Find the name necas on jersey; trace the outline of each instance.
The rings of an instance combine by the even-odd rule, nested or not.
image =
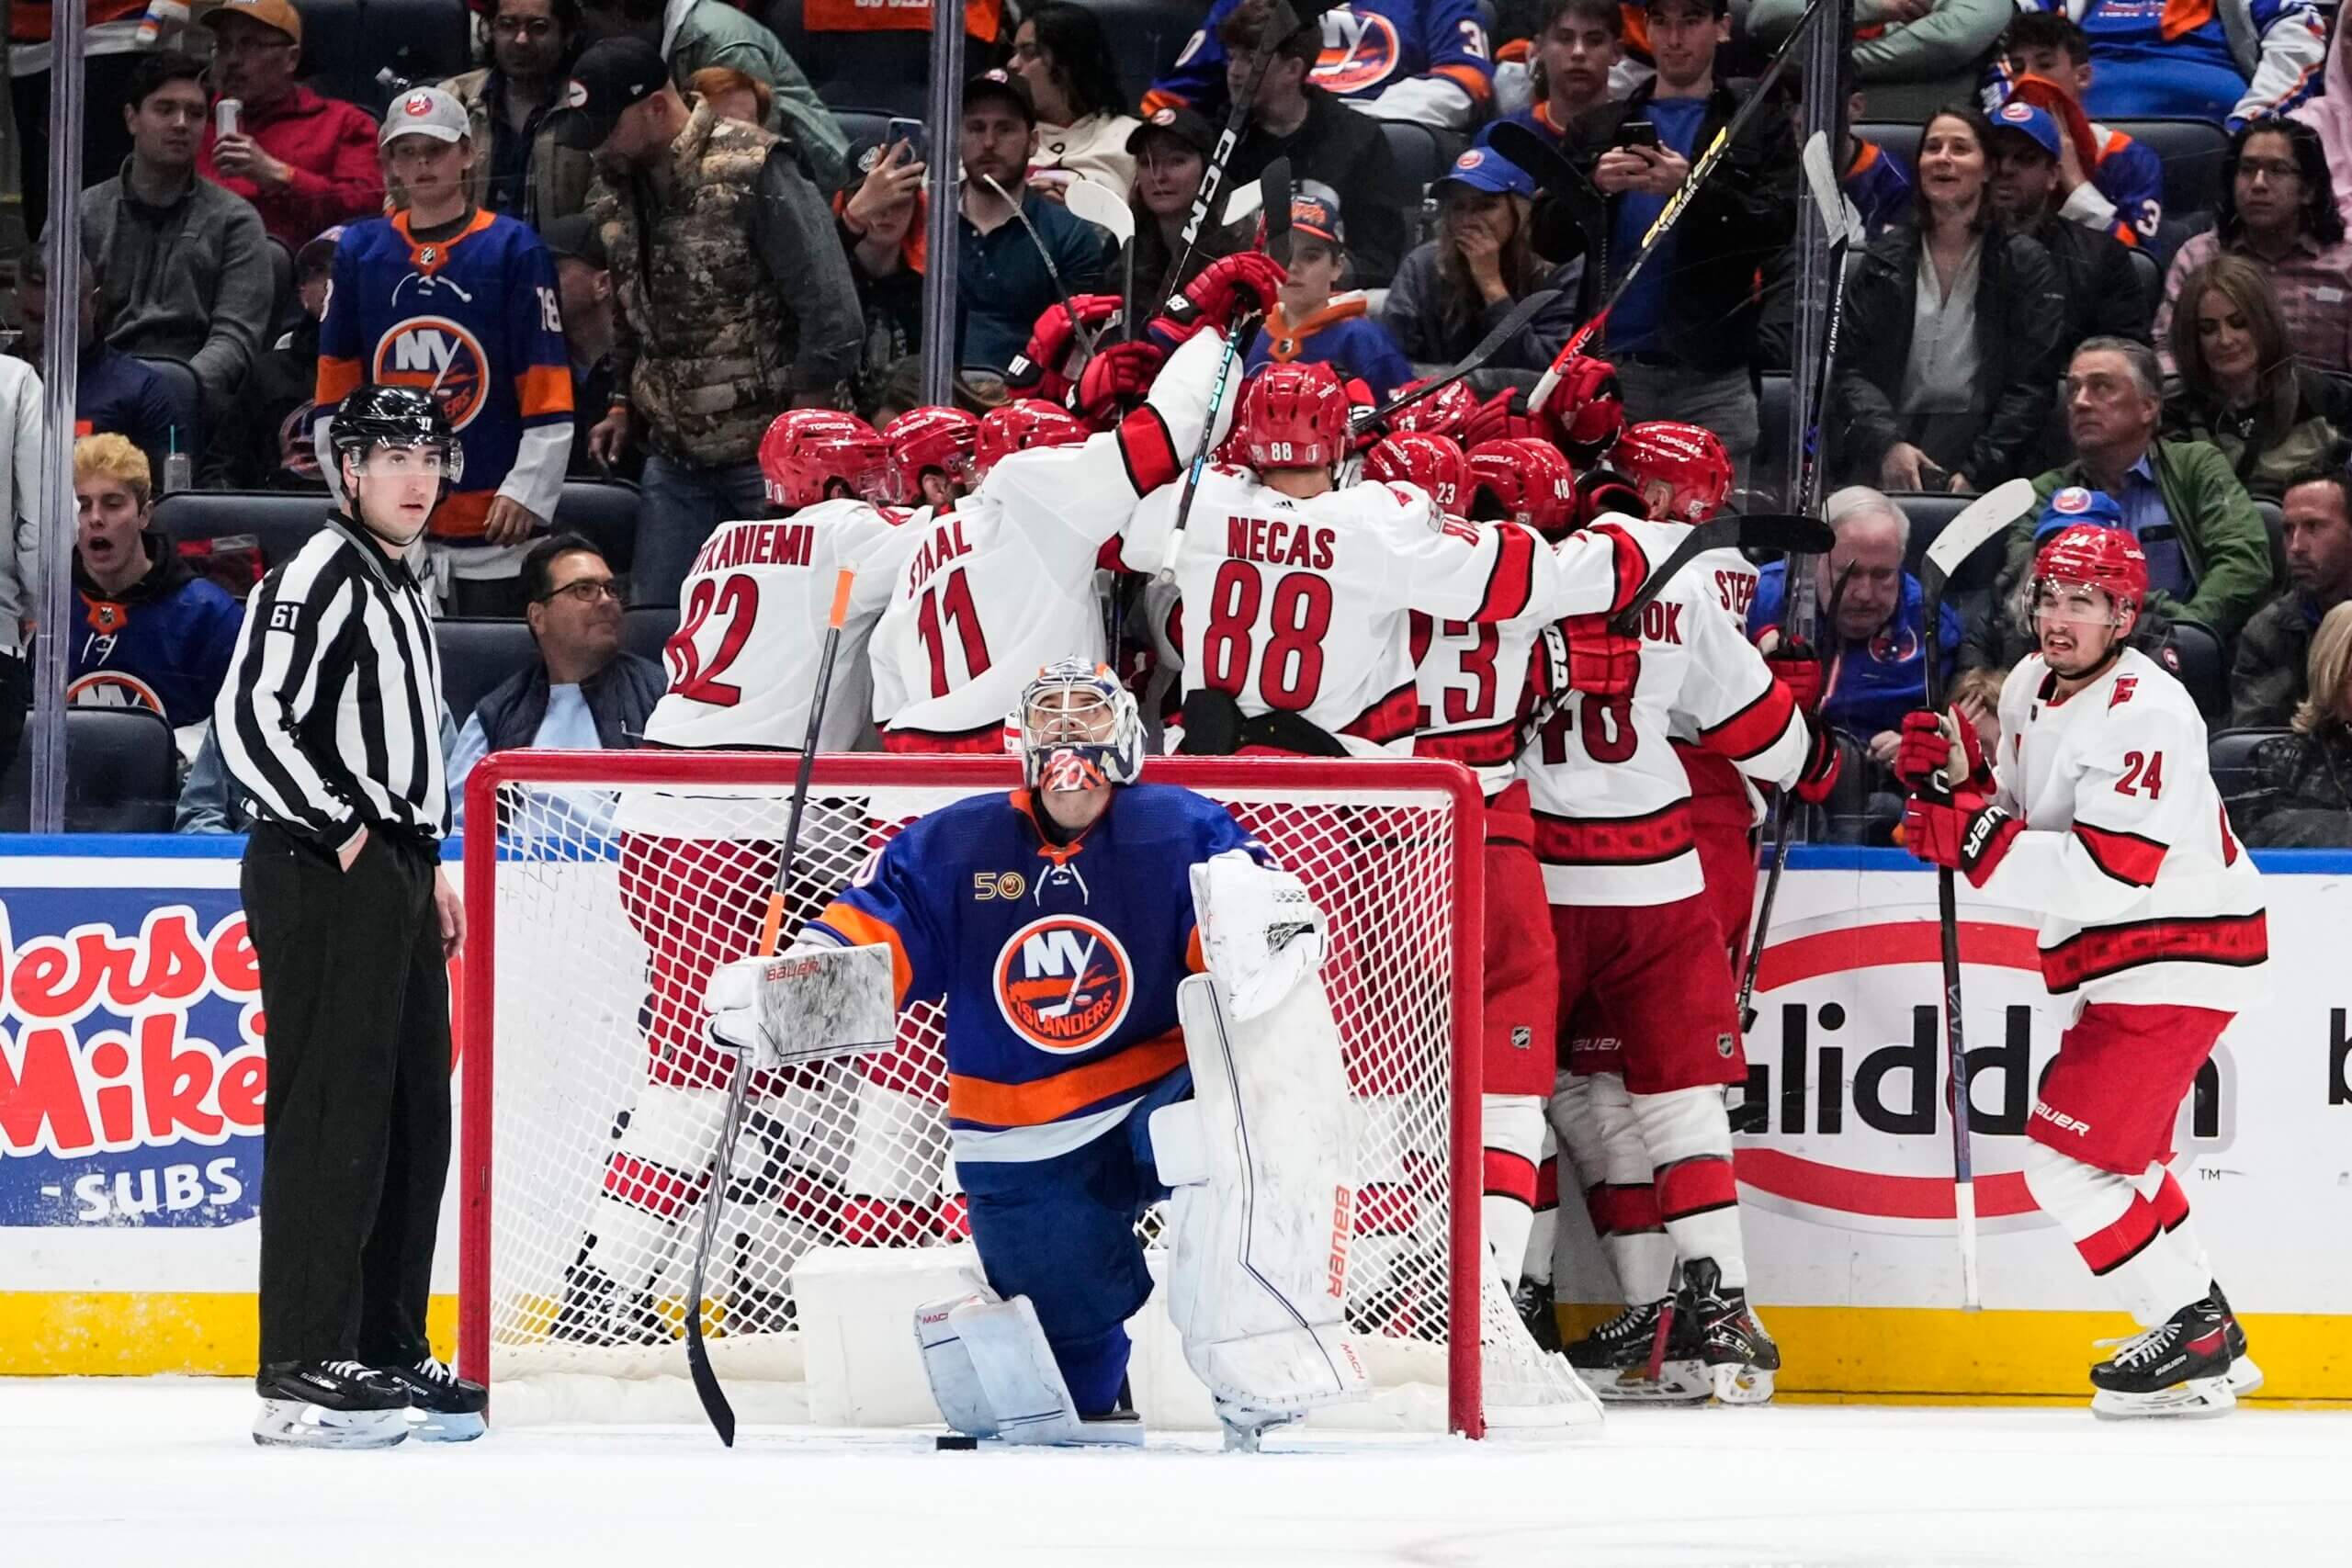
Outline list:
[[[1186,1061],[1176,1010],[1177,982],[1203,966],[1189,877],[1191,866],[1232,848],[1267,857],[1224,807],[1187,789],[1141,784],[1114,791],[1107,812],[1081,837],[1057,847],[1040,830],[1029,791],[965,800],[922,818],[889,842],[800,938],[890,950],[899,1005],[944,998],[949,1118],[958,1161],[1026,1161],[1048,1158],[1083,1145],[1118,1122],[1148,1088]]]

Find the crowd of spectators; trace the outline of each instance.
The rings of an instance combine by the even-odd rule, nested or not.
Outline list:
[[[623,729],[650,666],[600,686],[622,605],[671,604],[695,550],[720,519],[765,511],[756,443],[785,407],[847,406],[879,422],[919,400],[932,137],[955,140],[956,401],[988,406],[1066,295],[1090,334],[1117,308],[1146,314],[1203,264],[1251,242],[1255,216],[1184,239],[1234,95],[1250,96],[1224,189],[1244,189],[1276,157],[1292,168],[1288,284],[1247,358],[1326,358],[1380,395],[1456,358],[1535,290],[1560,292],[1491,363],[1487,389],[1526,385],[1616,290],[1687,175],[1749,106],[1756,70],[1805,12],[1799,0],[1543,0],[1330,8],[1303,29],[1272,0],[1219,0],[1171,20],[1148,73],[1085,0],[1009,6],[997,37],[976,39],[957,125],[845,129],[841,82],[814,82],[760,7],[718,0],[472,0],[473,67],[364,105],[322,91],[301,0],[200,0],[184,23],[164,7],[93,4],[85,189],[55,202],[43,187],[47,45],[18,6],[12,103],[28,220],[69,213],[80,223],[77,586],[91,620],[75,637],[76,679],[139,653],[158,605],[220,592],[151,521],[175,487],[325,491],[317,434],[341,395],[369,379],[413,379],[461,410],[466,459],[421,560],[447,614],[524,617],[540,641],[538,673],[488,711],[453,716],[474,743]],[[1840,815],[1869,818],[1893,731],[1931,658],[1979,687],[2027,649],[2021,569],[2049,518],[2107,517],[2141,537],[2156,585],[2140,639],[2179,663],[2198,638],[2215,725],[2284,731],[2258,772],[2272,797],[2310,802],[2341,773],[2352,556],[2351,62],[2317,0],[2218,0],[2200,19],[2082,0],[1860,0],[1849,118],[1919,126],[1916,138],[1846,133],[1833,165],[1861,222],[1819,423],[1838,550],[1815,563],[1833,719],[1853,760]],[[1792,354],[1803,73],[1790,72],[1734,137],[1589,347],[1613,365],[1630,420],[1682,419],[1713,431],[1747,484],[1768,484],[1781,457],[1760,392]],[[45,277],[36,244],[12,268],[17,335],[0,373],[0,469],[14,475],[16,528],[0,540],[0,624],[27,627]],[[1945,502],[2023,476],[2043,504],[2015,529],[1997,573],[1925,625],[1913,533]],[[639,485],[632,560],[621,570],[556,515],[565,479]],[[2140,121],[2203,120],[2220,183],[2207,211],[2167,209],[2165,161]],[[1506,159],[1490,132],[1518,124],[1562,154],[1565,180]],[[1067,199],[1083,180],[1128,205],[1131,237],[1085,222]],[[22,723],[24,660],[0,658],[0,744]],[[1750,620],[1774,636],[1787,584],[1769,567]],[[1435,149],[1413,177],[1397,162],[1404,127]]]

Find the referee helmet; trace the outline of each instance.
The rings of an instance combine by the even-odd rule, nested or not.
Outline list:
[[[441,455],[445,481],[454,484],[462,477],[463,449],[441,409],[425,391],[408,386],[369,384],[350,394],[333,417],[330,442],[339,462],[345,455],[361,461],[378,446],[430,446]]]

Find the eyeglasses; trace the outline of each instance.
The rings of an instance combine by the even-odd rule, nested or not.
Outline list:
[[[500,17],[492,23],[491,30],[494,36],[508,39],[527,37],[536,39],[545,37],[553,31],[555,24],[551,18],[538,17]]]
[[[545,603],[557,598],[567,598],[582,606],[591,605],[605,600],[618,602],[623,596],[614,579],[580,579],[540,596],[538,603]]]

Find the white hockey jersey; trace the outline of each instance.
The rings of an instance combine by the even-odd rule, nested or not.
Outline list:
[[[2239,1008],[2258,997],[2267,948],[2265,903],[2258,873],[2234,836],[2208,769],[2206,728],[2190,697],[2176,680],[2138,650],[2126,649],[2103,677],[2060,702],[2050,699],[2054,679],[2039,655],[2023,660],[2008,676],[1999,699],[1998,803],[2023,825],[1981,885],[1989,898],[2043,914],[2039,942],[2045,981],[2053,995],[2099,1002]]]
[[[1146,495],[1168,483],[1198,443],[1223,343],[1216,331],[1204,329],[1172,354],[1155,382],[1142,416],[1079,445],[1017,451],[998,461],[977,490],[946,513],[910,518],[882,568],[889,573],[889,599],[872,637],[873,710],[888,750],[1001,751],[1005,723],[1026,684],[1044,665],[1072,656],[1103,660],[1103,613],[1094,587],[1096,559]]]
[[[1685,570],[1644,611],[1640,672],[1631,699],[1607,699],[1569,692],[1518,761],[1521,776],[1529,780],[1536,818],[1536,851],[1552,904],[1579,906],[1654,906],[1693,897],[1703,885],[1690,822],[1689,777],[1671,742],[1673,713],[1690,716],[1701,744],[1729,758],[1743,774],[1778,784],[1792,782],[1806,758],[1811,739],[1804,717],[1759,654],[1733,626],[1712,584]],[[1562,688],[1565,659],[1556,629],[1547,629],[1538,658],[1541,702]]]
[[[1408,615],[1415,609],[1444,620],[1495,624],[1523,617],[1540,624],[1564,615],[1601,613],[1632,598],[1652,564],[1672,548],[1669,531],[1629,519],[1574,536],[1555,547],[1517,525],[1481,526],[1443,516],[1419,490],[1408,484],[1359,483],[1301,501],[1272,490],[1247,469],[1216,464],[1204,472],[1175,562],[1184,692],[1213,688],[1233,697],[1246,718],[1279,710],[1296,713],[1359,756],[1410,755],[1418,706]],[[1180,498],[1173,487],[1138,506],[1125,531],[1122,559],[1132,571],[1157,571],[1164,559]]]
[[[646,723],[647,741],[677,748],[798,750],[806,741],[808,715],[838,575],[845,568],[855,573],[820,739],[822,751],[854,750],[868,726],[867,639],[888,594],[888,577],[868,566],[892,550],[896,519],[858,500],[838,499],[806,508],[785,519],[723,523],[699,551],[681,589],[679,626],[663,649],[671,683]]]
[[[1701,722],[1679,706],[1670,713],[1670,733],[1685,764],[1695,807],[1711,819],[1742,818],[1750,827],[1763,820],[1764,803],[1753,782],[1724,757],[1700,745]],[[1758,582],[1758,569],[1734,547],[1697,555],[1685,569],[1686,574],[1720,604],[1735,630],[1746,639],[1747,615]]]

